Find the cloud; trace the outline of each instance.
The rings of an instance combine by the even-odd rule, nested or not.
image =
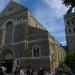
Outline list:
[[[55,18],[54,15],[56,15],[51,12],[50,14],[50,9],[48,7],[45,11],[42,7],[42,9],[38,9],[36,10],[34,15],[43,25],[43,26],[47,28],[49,32],[53,33],[53,34],[58,32],[62,30],[64,30],[64,26],[61,24],[63,24],[62,21],[63,18],[59,18],[59,20],[57,21],[58,18]],[[46,13],[47,13],[47,14],[46,15]],[[41,16],[40,17],[40,15],[41,15]]]
[[[62,30],[62,32],[55,33],[55,37],[57,38],[61,37],[65,37],[65,34]]]
[[[59,42],[64,46],[66,46],[66,44],[67,46],[66,41],[61,41],[63,42]]]
[[[55,17],[61,18],[59,17],[61,17],[67,12],[68,8],[66,7],[64,6],[66,5],[62,5],[62,0],[43,0],[49,7],[49,8],[53,9],[54,13],[53,11]]]

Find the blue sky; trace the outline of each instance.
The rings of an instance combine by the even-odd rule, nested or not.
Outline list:
[[[64,22],[63,15],[67,13],[65,12],[69,9],[63,5],[62,4],[62,0],[13,0],[23,5],[24,6],[28,7],[30,11],[31,11],[33,16],[48,30],[56,39],[59,43],[65,45],[66,44],[65,33],[65,27]],[[1,12],[4,8],[11,0],[0,0],[0,10]]]

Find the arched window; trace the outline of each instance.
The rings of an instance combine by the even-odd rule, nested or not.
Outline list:
[[[5,40],[5,44],[11,44],[12,42],[13,29],[13,21],[12,23],[11,21],[7,23],[6,26],[6,31]]]
[[[69,29],[69,34],[71,34],[71,29]]]
[[[33,46],[32,50],[33,48],[32,53],[33,57],[39,57],[41,54],[40,47],[37,45]]]

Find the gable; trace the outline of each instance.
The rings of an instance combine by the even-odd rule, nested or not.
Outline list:
[[[0,15],[0,18],[10,15],[14,14],[15,13],[20,12],[24,10],[28,10],[28,9],[21,5],[13,1],[11,1],[6,7]]]

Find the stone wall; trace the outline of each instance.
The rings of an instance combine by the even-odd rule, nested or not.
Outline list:
[[[28,31],[29,37],[28,36],[29,44],[29,49],[27,49],[31,51],[34,46],[37,45],[40,47],[41,52],[41,56],[48,56],[49,55],[49,51],[48,38],[48,32],[44,30],[39,29],[31,27],[29,27],[29,33]],[[29,51],[28,52],[29,54]]]

